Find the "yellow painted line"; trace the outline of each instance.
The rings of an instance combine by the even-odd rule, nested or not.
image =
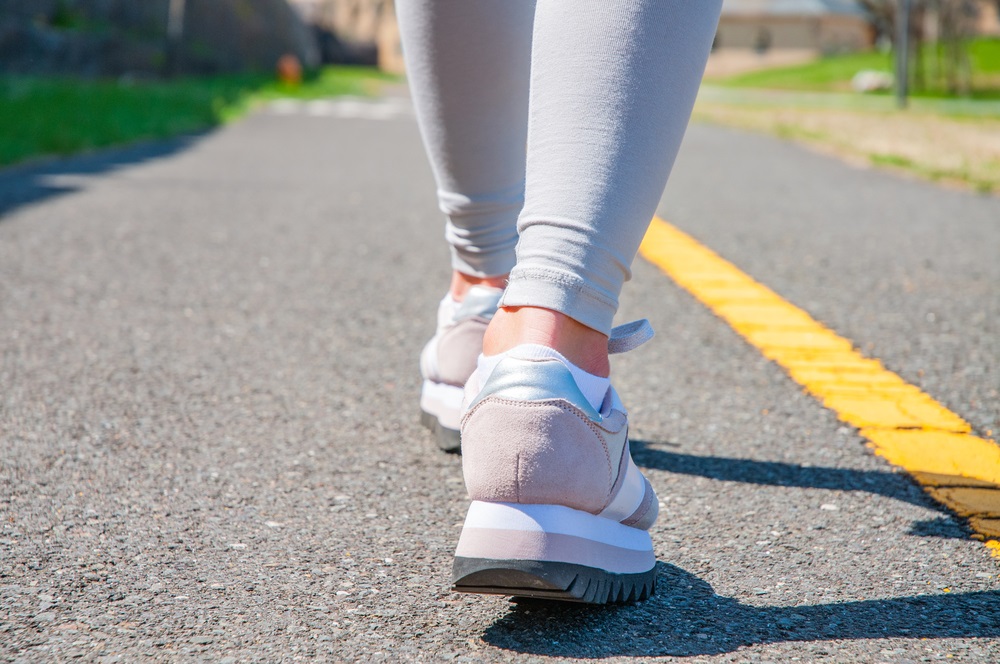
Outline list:
[[[861,356],[850,340],[840,336],[688,235],[658,217],[653,219],[639,252],[731,326],[764,355],[784,368],[791,377],[845,422],[858,428],[877,454],[912,474],[934,498],[968,520],[971,527],[986,541],[992,555],[1000,559],[1000,447],[992,440],[974,435],[968,423],[927,394],[884,367],[879,360]]]

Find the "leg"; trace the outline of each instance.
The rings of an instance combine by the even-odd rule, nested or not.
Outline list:
[[[448,218],[446,236],[452,251],[452,265],[456,273],[452,291],[457,296],[477,279],[504,278],[515,264],[516,220],[523,204],[530,56],[534,2],[530,0],[399,0],[397,6],[408,75],[421,131],[437,184],[440,207]]]
[[[718,0],[694,3],[681,0],[539,0],[535,19],[532,61],[526,203],[520,216],[516,266],[501,304],[505,309],[495,317],[486,338],[486,354],[500,353],[519,343],[540,341],[539,336],[550,329],[559,350],[588,371],[607,376],[606,341],[623,283],[630,278],[630,266],[655,209],[686,127],[715,31],[721,4]],[[535,306],[559,312],[556,316],[532,311]]]
[[[410,85],[423,138],[437,183],[440,208],[447,216],[446,237],[451,247],[453,273],[449,293],[440,304],[437,331],[420,356],[424,380],[421,397],[422,421],[435,432],[439,446],[451,452],[459,449],[459,418],[463,386],[475,367],[488,321],[495,313],[501,290],[515,261],[516,220],[523,204],[531,36],[534,0],[399,0],[397,6]]]
[[[490,324],[479,365],[466,386],[466,412],[462,421],[463,467],[471,504],[453,565],[456,589],[599,603],[642,599],[653,591],[656,561],[648,531],[658,514],[655,492],[630,458],[627,415],[608,379],[608,349],[627,350],[649,336],[644,326],[631,327],[632,339],[608,339],[620,291],[658,201],[687,123],[718,19],[721,0],[538,0],[533,47],[525,206],[519,218],[518,257],[499,311]]]

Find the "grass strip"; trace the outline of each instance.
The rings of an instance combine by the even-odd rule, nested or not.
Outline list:
[[[802,143],[859,164],[905,172],[931,181],[985,193],[1000,193],[1000,39],[980,38],[967,44],[973,75],[973,92],[967,97],[947,95],[937,47],[928,45],[922,55],[927,86],[915,92],[906,111],[897,110],[891,92],[861,95],[851,90],[851,78],[861,70],[893,71],[892,54],[859,53],[826,57],[809,63],[755,71],[710,80],[700,93],[694,116],[698,120],[762,132]]]
[[[167,81],[88,81],[76,79],[0,76],[0,167],[44,155],[69,155],[85,151],[144,140],[154,140],[205,130],[241,116],[256,104],[271,99],[291,97],[304,99],[351,95],[367,96],[377,93],[380,85],[396,79],[370,68],[350,67],[325,67],[298,85],[284,84],[264,75],[244,75],[178,79]]]
[[[752,71],[712,80],[712,84],[733,87],[809,91],[849,91],[852,77],[860,70],[893,71],[892,55],[873,52],[864,52],[822,58],[803,64]]]
[[[841,108],[810,108],[736,104],[699,100],[694,113],[695,120],[760,132],[795,141],[857,164],[905,172],[930,181],[983,193],[1000,193],[1000,117],[954,117],[934,113],[902,112],[896,110],[876,111]]]
[[[861,70],[873,70],[891,73],[895,70],[894,57],[891,53],[862,52],[824,57],[804,64],[754,71],[710,80],[715,85],[738,88],[753,88],[815,92],[851,92],[851,79]],[[1000,38],[980,38],[968,42],[967,49],[972,76],[972,89],[968,97],[972,99],[1000,99]],[[954,96],[947,93],[941,51],[937,45],[929,44],[923,49],[922,60],[925,82],[924,88],[912,90],[912,96],[936,98]],[[880,93],[891,96],[892,92]]]

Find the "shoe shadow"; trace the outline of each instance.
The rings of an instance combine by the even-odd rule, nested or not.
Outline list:
[[[788,607],[758,607],[717,595],[708,583],[674,565],[657,563],[657,593],[643,604],[601,607],[521,601],[484,632],[484,640],[497,647],[530,654],[584,658],[712,655],[731,652],[743,647],[781,642],[868,639],[896,637],[913,638],[1000,637],[1000,591],[931,595]],[[929,508],[938,507],[908,476],[889,472],[799,466],[793,464],[685,454],[658,449],[662,445],[639,440],[630,442],[634,460],[641,467],[720,480],[763,485],[867,492]],[[953,519],[946,517],[914,524],[911,535],[943,537],[968,537],[967,531]]]
[[[918,596],[789,607],[756,607],[716,594],[708,583],[676,566],[658,562],[657,593],[650,599],[637,605],[600,607],[536,602],[513,603],[509,612],[486,630],[482,638],[493,646],[517,652],[539,655],[584,658],[716,655],[731,652],[743,647],[770,643],[892,638],[975,638],[1000,636],[1000,591]]]
[[[806,467],[788,463],[758,461],[747,459],[692,455],[656,449],[660,445],[640,440],[630,441],[633,458],[639,467],[726,481],[770,486],[867,492],[947,513],[921,490],[908,475],[886,471],[870,471],[824,467]]]

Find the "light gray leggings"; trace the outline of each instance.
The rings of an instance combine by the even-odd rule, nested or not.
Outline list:
[[[721,0],[397,0],[404,53],[421,131],[437,182],[440,205],[448,218],[446,233],[456,270],[474,276],[511,275],[502,306],[536,306],[557,310],[598,331],[609,334],[623,283],[631,277],[630,266],[658,202],[687,124],[721,10]]]

